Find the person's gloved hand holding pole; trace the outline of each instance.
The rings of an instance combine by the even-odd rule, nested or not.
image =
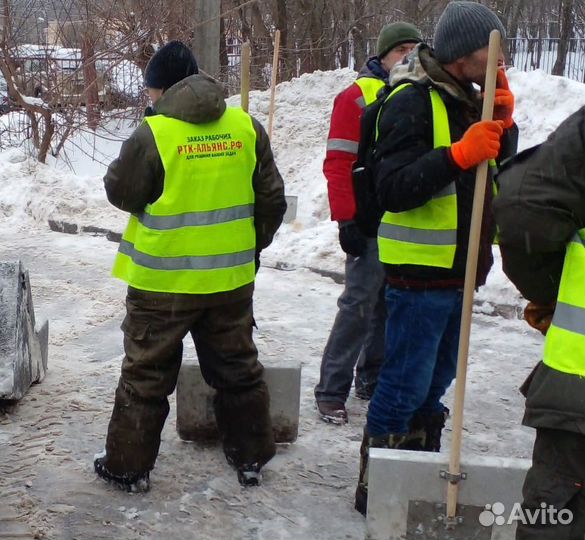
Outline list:
[[[475,123],[470,126],[464,134],[461,140],[453,144],[450,149],[451,156],[454,162],[463,170],[467,170],[472,168],[487,160],[494,159],[498,156],[500,149],[500,139],[504,130],[502,121],[483,120]]]

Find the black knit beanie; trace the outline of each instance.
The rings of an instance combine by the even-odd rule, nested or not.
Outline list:
[[[505,36],[505,28],[496,14],[487,7],[479,3],[468,1],[453,1],[448,4],[440,17],[435,30],[434,45],[434,55],[441,64],[449,64],[474,52],[485,47],[489,44],[489,37],[492,30],[499,30],[503,40]]]
[[[183,79],[199,72],[196,60],[192,52],[186,45],[179,41],[170,41],[156,52],[149,62],[145,70],[144,79],[144,84],[146,88],[162,89],[166,90]]]

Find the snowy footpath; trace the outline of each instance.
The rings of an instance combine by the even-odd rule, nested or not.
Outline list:
[[[317,417],[313,395],[322,354],[343,285],[309,268],[341,273],[343,257],[336,241],[336,226],[329,221],[325,183],[321,173],[328,120],[333,96],[354,78],[348,70],[318,73],[279,85],[274,143],[276,157],[290,194],[299,196],[299,212],[295,221],[282,227],[270,249],[265,252],[257,281],[255,308],[258,329],[254,335],[265,365],[287,365],[296,361],[303,365],[299,439],[292,445],[279,445],[277,456],[266,467],[262,487],[243,489],[218,446],[182,442],[176,433],[174,396],[148,494],[132,495],[115,490],[94,476],[92,456],[102,449],[122,359],[122,334],[119,327],[124,315],[125,285],[109,277],[117,245],[101,237],[50,232],[47,219],[61,218],[81,224],[121,230],[127,217],[108,206],[101,183],[102,168],[93,167],[80,153],[68,155],[77,171],[70,172],[57,162],[45,167],[25,160],[18,149],[0,152],[0,261],[22,260],[30,275],[37,319],[50,319],[49,372],[19,403],[0,409],[0,539],[44,538],[54,540],[140,539],[257,540],[363,540],[366,520],[352,508],[358,472],[358,452],[368,404],[351,396],[348,402],[349,425],[341,427],[322,423]],[[517,389],[541,356],[543,338],[518,318],[523,302],[503,274],[496,249],[496,262],[487,286],[477,296],[473,325],[463,452],[469,455],[530,457],[533,432],[521,426],[523,400]],[[584,86],[542,74],[511,73],[524,147],[542,140],[561,120],[585,102]],[[265,122],[269,94],[251,93],[252,112]],[[103,156],[115,156],[120,145],[111,141],[96,150]],[[195,362],[194,349],[186,339],[185,362]],[[449,449],[449,425],[445,433],[444,451]],[[550,112],[546,119],[532,115],[545,109]]]

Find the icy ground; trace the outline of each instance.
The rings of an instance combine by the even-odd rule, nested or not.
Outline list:
[[[342,273],[343,256],[337,244],[335,225],[329,222],[325,182],[320,172],[332,97],[353,78],[348,69],[329,73],[318,73],[279,85],[274,140],[275,155],[290,194],[299,196],[299,213],[294,223],[283,226],[273,246],[263,254],[263,266],[258,275],[255,308],[259,328],[255,336],[264,364],[303,363],[300,435],[296,443],[279,447],[278,454],[265,470],[265,481],[259,489],[242,489],[218,447],[181,442],[176,434],[173,398],[149,495],[130,495],[116,491],[94,477],[91,457],[102,448],[122,356],[122,336],[119,326],[124,315],[124,285],[110,278],[110,269],[117,245],[101,237],[51,233],[46,223],[49,217],[120,230],[127,218],[108,205],[100,180],[103,171],[80,152],[68,155],[76,172],[67,171],[59,162],[43,167],[24,159],[19,149],[0,153],[0,261],[21,260],[30,273],[37,318],[50,320],[49,372],[44,382],[33,387],[23,401],[0,412],[0,539],[43,538],[54,540],[134,539],[143,538],[217,540],[314,540],[364,539],[366,522],[352,507],[358,471],[358,452],[367,404],[352,397],[348,401],[350,423],[343,427],[327,425],[317,419],[312,392],[318,378],[320,361],[342,285],[307,268]],[[464,444],[466,454],[529,457],[533,433],[520,425],[524,403],[517,389],[541,355],[542,337],[515,316],[523,302],[502,273],[498,258],[487,285],[478,295],[473,327]],[[585,86],[538,72],[530,74],[513,72],[510,79],[517,98],[517,116],[524,148],[541,140],[564,118],[585,102]],[[268,93],[252,93],[251,110],[265,123]],[[116,155],[120,143],[97,141],[93,149],[99,156]],[[194,362],[193,347],[186,348],[185,361]],[[272,269],[285,265],[290,271]],[[77,149],[86,143],[76,140]]]
[[[365,532],[364,519],[351,508],[358,469],[358,448],[367,405],[351,396],[348,405],[351,423],[343,428],[324,424],[317,420],[311,391],[318,379],[320,358],[335,311],[335,302],[342,286],[307,270],[285,272],[263,268],[259,274],[255,306],[259,329],[255,335],[263,362],[273,365],[299,361],[303,364],[300,436],[295,444],[280,446],[276,457],[266,468],[264,485],[256,489],[242,489],[224,459],[220,448],[181,442],[176,433],[173,401],[149,495],[130,495],[116,491],[96,478],[92,470],[92,455],[102,448],[120,367],[122,336],[118,328],[124,314],[124,286],[108,277],[116,246],[105,239],[40,232],[7,234],[0,241],[2,260],[21,258],[30,271],[37,314],[50,319],[50,370],[44,382],[33,387],[23,401],[0,416],[0,538],[47,538],[58,540],[165,538],[295,540],[363,539]],[[532,433],[520,426],[522,401],[516,389],[539,356],[542,340],[521,321],[477,314],[474,326],[465,441],[465,451],[474,454],[529,457]],[[185,357],[192,362],[194,353],[190,348]]]

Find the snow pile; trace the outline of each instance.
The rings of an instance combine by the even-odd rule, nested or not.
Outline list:
[[[292,266],[307,266],[323,268],[329,270],[341,270],[344,258],[337,242],[337,226],[331,222],[325,180],[322,171],[326,140],[334,97],[355,80],[356,73],[348,68],[329,72],[318,71],[281,84],[277,87],[274,123],[274,130],[272,142],[278,167],[285,181],[287,195],[298,197],[298,207],[297,218],[294,223],[282,226],[273,245],[265,254],[265,261],[275,262],[285,261]],[[267,127],[268,123],[270,92],[250,92],[250,113]],[[233,105],[239,105],[240,96],[234,96],[227,101]]]
[[[550,75],[540,70],[529,72],[523,72],[513,68],[508,71],[511,88],[515,95],[516,101],[514,117],[521,131],[519,151],[545,141],[548,134],[555,130],[563,120],[580,108],[585,105],[585,85],[569,79]]]
[[[330,72],[314,72],[277,86],[273,141],[273,148],[278,166],[285,180],[287,195],[298,197],[298,210],[296,220],[281,227],[272,246],[263,253],[263,263],[268,264],[282,263],[294,267],[312,267],[332,271],[343,272],[344,255],[338,245],[336,224],[330,221],[326,184],[322,168],[331,111],[335,95],[354,81],[355,73],[347,68]],[[118,154],[120,142],[134,127],[130,121],[112,122],[96,137],[89,133],[78,133],[67,145],[68,155],[77,175],[64,169],[62,161],[44,166],[25,160],[17,150],[0,153],[0,220],[15,227],[46,227],[46,219],[51,215],[80,223],[121,230],[126,223],[126,216],[109,205],[104,193],[101,180],[106,164]],[[538,71],[526,73],[513,69],[508,72],[511,86],[516,96],[516,119],[521,131],[520,147],[525,148],[540,142],[568,116],[585,104],[585,85]],[[501,272],[501,263],[496,252],[496,263],[487,285],[477,297],[485,302],[519,305],[519,295]],[[250,112],[267,127],[270,95],[269,91],[250,93]],[[233,96],[227,101],[232,105],[239,105],[239,96]]]
[[[49,218],[64,219],[83,225],[93,225],[113,229],[120,229],[127,220],[127,215],[110,206],[105,198],[101,177],[80,177],[71,172],[64,171],[25,158],[21,150],[13,149],[0,154],[0,221],[5,229],[9,227],[16,229],[39,227],[45,229]]]

